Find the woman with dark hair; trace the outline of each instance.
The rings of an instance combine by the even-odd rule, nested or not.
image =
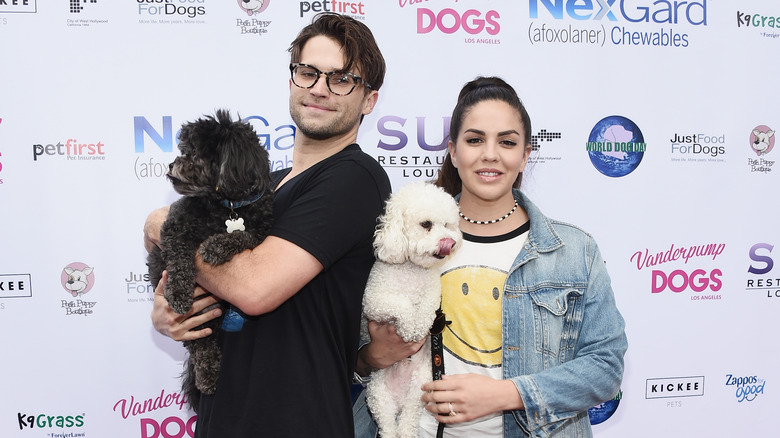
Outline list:
[[[593,237],[577,227],[548,218],[518,189],[531,149],[531,123],[527,111],[513,88],[500,78],[478,78],[464,85],[452,115],[448,151],[437,184],[458,199],[465,245],[441,268],[443,311],[449,323],[440,335],[443,346],[443,377],[422,386],[424,407],[419,436],[486,437],[592,437],[587,409],[614,397],[620,389],[627,343],[624,321],[617,308],[606,269]],[[390,336],[373,336],[358,356],[373,369],[386,366],[387,351],[399,341]],[[361,398],[355,404],[357,436],[373,436],[372,424],[367,421]],[[392,359],[403,360],[402,352]]]

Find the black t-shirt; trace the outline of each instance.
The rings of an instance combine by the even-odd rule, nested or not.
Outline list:
[[[391,191],[389,179],[379,164],[355,144],[313,166],[285,183],[275,194],[274,207],[275,224],[270,234],[294,243],[311,254],[324,266],[324,270],[300,291],[272,312],[256,317],[247,317],[240,332],[220,332],[223,355],[217,392],[212,396],[203,396],[199,405],[196,438],[288,437],[353,437],[350,390],[359,339],[362,297],[368,274],[374,262],[372,243],[376,222]],[[286,169],[273,173],[275,185],[290,171]],[[256,274],[257,281],[263,281],[263,270],[274,270],[274,265],[259,268]]]

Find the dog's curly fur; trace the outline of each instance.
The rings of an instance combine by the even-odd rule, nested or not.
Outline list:
[[[459,217],[457,204],[452,197],[439,187],[422,182],[415,182],[402,187],[390,197],[375,233],[374,248],[377,259],[369,275],[363,301],[362,336],[367,337],[367,320],[395,323],[398,335],[406,341],[419,341],[428,335],[441,301],[441,285],[438,269],[462,244],[462,235],[458,227]],[[374,371],[367,386],[367,402],[383,438],[406,437],[417,437],[422,403],[420,386],[432,378],[430,338],[419,352],[407,360],[401,361],[388,368]]]
[[[169,273],[164,290],[165,297],[173,310],[182,315],[192,307],[195,284],[195,256],[197,250],[205,262],[215,265],[223,264],[243,250],[253,248],[260,244],[268,233],[272,224],[273,194],[270,184],[270,170],[268,154],[253,128],[248,123],[232,120],[228,110],[218,110],[215,116],[207,116],[183,125],[179,137],[180,154],[170,166],[168,176],[176,192],[184,196],[172,204],[168,216],[161,229],[161,248],[156,248],[149,254],[147,263],[152,284],[158,284],[164,269]],[[192,409],[197,409],[200,393],[212,394],[216,389],[221,359],[216,333],[221,327],[223,316],[197,328],[211,327],[213,334],[205,338],[183,342],[189,353],[183,375],[183,391]],[[227,232],[228,220],[240,218],[244,221],[246,230]]]

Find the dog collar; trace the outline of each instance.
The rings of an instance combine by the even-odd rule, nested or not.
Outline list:
[[[240,201],[235,202],[228,200],[222,200],[222,205],[227,208],[233,209],[242,207],[250,204],[260,199],[263,195],[265,191],[261,191],[260,193],[255,196],[251,198]]]

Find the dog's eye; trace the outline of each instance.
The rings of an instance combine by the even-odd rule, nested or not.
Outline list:
[[[432,227],[432,222],[430,221],[424,221],[420,223],[420,226],[427,230],[430,230]]]

